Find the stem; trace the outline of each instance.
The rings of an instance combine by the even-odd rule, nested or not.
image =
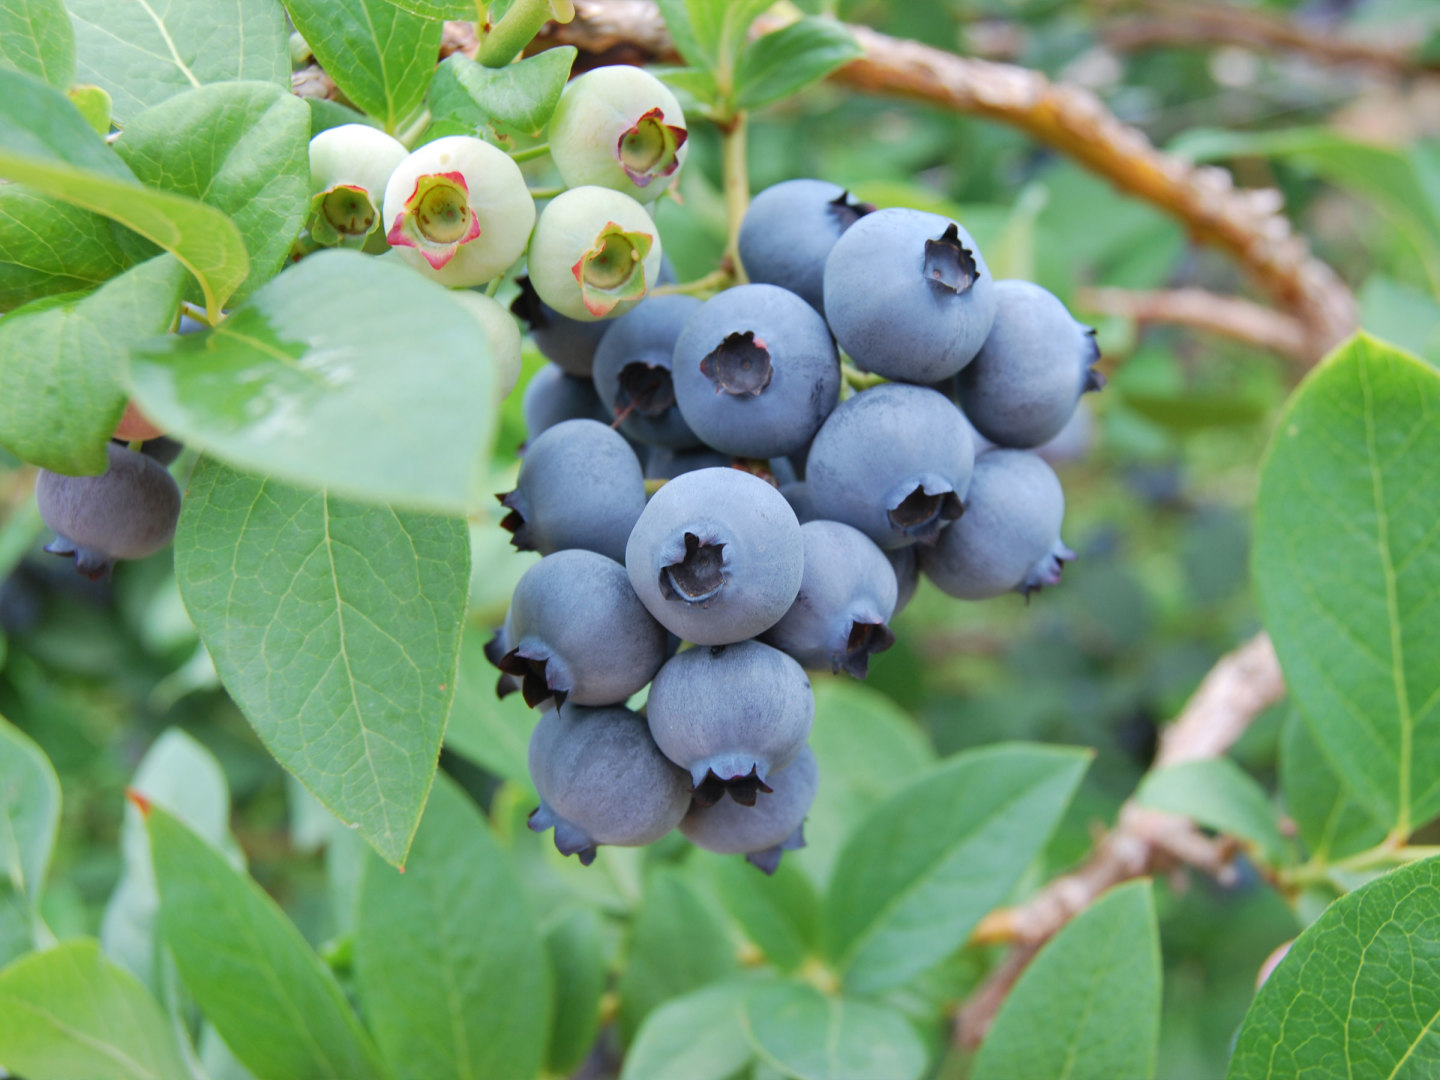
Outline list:
[[[400,131],[394,136],[408,149],[413,149],[416,140],[421,136],[428,126],[432,118],[428,108],[421,108],[411,121]]]
[[[707,297],[730,286],[734,281],[734,272],[727,266],[723,266],[699,278],[688,282],[658,286],[650,290],[649,295],[655,296],[668,295],[686,295]]]
[[[842,380],[859,392],[882,384],[887,381],[884,376],[862,372],[852,364],[845,361],[842,365]]]
[[[510,156],[517,164],[539,158],[548,154],[550,149],[549,143],[542,143],[535,146],[523,149],[510,151]]]
[[[537,199],[553,198],[563,193],[566,189],[564,185],[533,187],[528,189],[532,198]]]
[[[504,280],[503,274],[492,279],[487,286],[485,292],[486,296],[492,298],[496,295]]]
[[[481,23],[482,40],[477,58],[485,66],[495,68],[506,66],[517,57],[551,16],[549,0],[515,0],[499,21],[486,30]]]
[[[738,235],[749,201],[749,185],[746,152],[747,126],[747,113],[738,110],[727,122],[716,121],[721,130],[724,197],[727,219],[727,241],[725,256],[733,268],[735,283],[740,284],[748,282],[738,251]]]
[[[652,495],[660,490],[667,481],[663,479],[646,479],[644,482],[644,488],[647,495]]]
[[[1383,867],[1397,866],[1422,859],[1440,855],[1440,846],[1428,845],[1408,845],[1397,843],[1393,836],[1373,847],[1334,862],[1313,859],[1305,864],[1279,872],[1283,883],[1293,886],[1300,886],[1327,881],[1334,872],[1356,872]]]

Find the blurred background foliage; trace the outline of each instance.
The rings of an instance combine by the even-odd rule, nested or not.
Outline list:
[[[1081,555],[1058,589],[976,605],[951,601],[926,585],[895,625],[899,643],[873,663],[867,688],[903,709],[888,766],[904,773],[907,759],[1014,738],[1094,747],[1098,755],[1036,878],[1077,861],[1147,767],[1158,733],[1217,657],[1259,627],[1247,575],[1249,520],[1260,456],[1282,400],[1303,372],[1292,362],[1211,336],[1108,319],[1098,323],[1110,388],[1086,401],[1078,426],[1052,451],[1067,491],[1066,539]],[[1033,0],[816,0],[801,6],[968,54],[1023,64],[1094,90],[1118,115],[1177,153],[1229,166],[1242,186],[1278,186],[1295,225],[1359,295],[1365,327],[1440,363],[1440,71],[1416,77],[1229,45],[1176,42],[1121,48],[1118,28],[1137,18],[1163,18],[1168,6]],[[181,727],[217,756],[232,788],[234,832],[254,874],[317,945],[334,944],[345,928],[329,890],[346,845],[332,846],[328,877],[316,808],[271,760],[222,689],[181,603],[167,555],[120,567],[111,582],[90,583],[42,552],[28,469],[0,454],[0,710],[41,745],[59,770],[65,797],[62,835],[43,913],[59,937],[96,932],[120,873],[123,791],[144,753],[165,728]],[[1181,227],[1014,131],[940,110],[857,96],[825,85],[757,114],[750,137],[752,190],[795,176],[825,176],[878,203],[945,208],[974,232],[998,276],[1030,276],[1072,303],[1084,285],[1145,289],[1191,286],[1244,295],[1248,285],[1222,256],[1189,245]],[[685,845],[661,845],[644,855],[609,849],[590,872],[557,863],[522,827],[532,796],[506,774],[523,774],[525,711],[496,706],[481,649],[528,557],[512,553],[493,515],[476,518],[471,622],[444,768],[487,806],[548,913],[566,911],[560,896],[586,897],[604,917],[604,945],[613,957],[642,898],[642,867],[677,858]],[[1166,980],[1161,1059],[1165,1080],[1207,1080],[1219,1074],[1264,956],[1299,930],[1298,918],[1253,873],[1226,891],[1197,878],[1161,884]],[[725,242],[716,133],[696,124],[680,204],[665,202],[657,222],[682,281],[713,270]],[[1267,14],[1440,58],[1440,7],[1431,0],[1309,0],[1255,5]],[[979,977],[973,957],[935,970],[932,1001],[909,1002],[916,1015],[935,1018]],[[1236,751],[1243,765],[1272,783],[1282,710],[1271,710]],[[508,489],[523,431],[517,390],[507,402],[494,460],[496,492]],[[822,793],[810,831],[823,845],[827,816],[846,809]],[[628,1030],[645,1003],[626,1002],[618,1021]],[[724,947],[700,968],[735,964]],[[815,738],[830,718],[823,688]]]

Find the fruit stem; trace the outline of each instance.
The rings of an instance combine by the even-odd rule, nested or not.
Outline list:
[[[742,284],[748,282],[738,251],[738,238],[741,224],[749,203],[749,182],[746,152],[747,130],[747,113],[740,109],[725,121],[716,120],[721,132],[724,199],[727,218],[727,241],[725,256],[733,270],[735,283]]]
[[[1327,881],[1334,872],[1359,872],[1372,869],[1402,865],[1411,862],[1440,855],[1440,845],[1409,845],[1398,843],[1393,835],[1373,847],[1333,862],[1313,858],[1302,865],[1281,870],[1279,877],[1284,884],[1295,887]]]
[[[887,381],[883,376],[863,372],[850,363],[846,362],[842,364],[842,377],[845,382],[857,391],[869,389],[882,384]]]
[[[554,198],[563,193],[567,189],[562,185],[550,186],[532,187],[528,189],[532,198],[539,199]]]
[[[652,479],[644,479],[644,488],[647,495],[652,495],[660,490],[667,481],[664,479]]]
[[[666,295],[686,295],[707,297],[716,292],[724,290],[734,283],[734,274],[727,264],[693,281],[658,286],[651,290],[650,294],[655,296]]]
[[[551,16],[549,0],[515,0],[499,21],[487,27],[485,23],[477,24],[482,37],[477,59],[487,67],[498,68],[506,66],[517,57]]]
[[[428,108],[421,108],[414,116],[408,125],[394,135],[407,149],[413,149],[416,142],[426,130],[432,118]]]
[[[509,154],[514,162],[521,163],[539,158],[549,154],[550,146],[548,142],[523,149],[509,151]]]

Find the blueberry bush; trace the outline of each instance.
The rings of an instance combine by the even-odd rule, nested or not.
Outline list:
[[[1440,13],[1418,0],[1288,3],[820,0],[0,0],[0,1075],[25,1080],[782,1080],[1423,1080],[1440,1074],[1440,539],[1440,129],[1434,108]]]

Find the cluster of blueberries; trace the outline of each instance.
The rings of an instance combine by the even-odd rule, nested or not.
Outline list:
[[[792,180],[758,194],[744,218],[738,250],[749,282],[703,300],[663,290],[607,321],[572,319],[526,288],[515,305],[548,363],[529,383],[523,401],[528,438],[515,490],[499,495],[514,547],[544,556],[523,574],[490,652],[501,674],[498,688],[544,710],[530,743],[530,770],[541,801],[530,827],[553,830],[557,849],[589,863],[598,845],[651,844],[675,828],[708,851],[739,854],[771,873],[785,850],[797,847],[819,778],[807,742],[815,707],[806,669],[866,675],[870,656],[895,642],[887,622],[910,600],[921,572],[952,597],[982,599],[1057,583],[1071,552],[1059,538],[1065,502],[1059,481],[1035,449],[1062,432],[1084,392],[1101,386],[1094,337],[1052,294],[1028,281],[994,281],[971,236],[957,223],[934,213],[857,205],[842,188],[817,180]],[[649,683],[643,716],[625,705]]]

